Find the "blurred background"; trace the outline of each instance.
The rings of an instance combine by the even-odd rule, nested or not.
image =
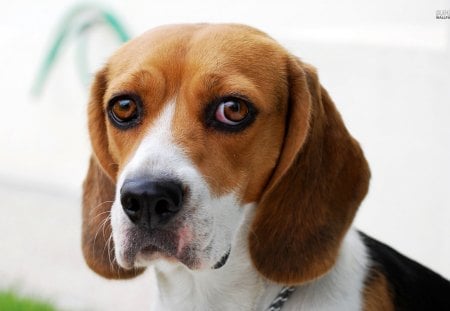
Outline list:
[[[450,20],[436,20],[436,10],[450,10],[450,0],[421,1],[417,0],[379,1],[239,1],[235,0],[219,1],[144,1],[136,0],[81,4],[71,0],[44,0],[36,1],[16,0],[1,3],[0,37],[2,41],[0,52],[0,87],[5,98],[0,104],[0,290],[13,289],[21,294],[42,297],[64,310],[148,310],[154,289],[150,285],[151,271],[132,281],[108,281],[100,278],[85,266],[80,249],[81,210],[80,203],[81,186],[90,152],[85,115],[89,82],[92,75],[128,35],[132,37],[160,24],[192,22],[232,22],[245,23],[259,28],[268,33],[305,61],[317,66],[322,83],[336,103],[350,131],[361,143],[371,167],[372,177],[370,192],[360,209],[356,221],[357,227],[450,279]],[[83,11],[68,27],[71,11],[94,6],[108,11],[122,23],[124,32],[117,34],[110,25],[120,28],[120,24],[99,22],[98,9]],[[56,39],[67,25],[68,29],[56,56],[50,58],[52,67],[43,65]],[[43,73],[47,67],[51,69],[47,76]]]

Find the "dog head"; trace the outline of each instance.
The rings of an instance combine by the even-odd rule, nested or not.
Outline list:
[[[83,207],[83,251],[87,262],[93,270],[108,278],[134,277],[157,258],[184,265],[193,270],[219,268],[233,249],[237,231],[242,226],[249,226],[248,250],[254,266],[265,278],[285,284],[301,283],[318,277],[333,267],[342,240],[368,187],[369,169],[358,143],[350,136],[326,91],[321,87],[314,68],[303,63],[262,32],[249,27],[238,25],[179,25],[157,28],[129,42],[116,52],[94,79],[88,110],[88,122],[93,154],[84,186]]]

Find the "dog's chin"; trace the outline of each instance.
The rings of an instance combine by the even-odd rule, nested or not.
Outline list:
[[[192,270],[196,270],[201,269],[202,266],[201,261],[190,248],[186,248],[179,252],[175,253],[169,252],[158,247],[153,245],[145,247],[137,254],[135,263],[135,267],[139,267],[152,265],[156,260],[162,260],[175,265],[181,264]]]
[[[176,254],[169,252],[154,245],[150,245],[144,247],[137,252],[135,252],[131,249],[122,256],[120,260],[118,260],[120,266],[126,269],[144,268],[152,265],[158,262],[164,262],[173,265],[183,265],[191,270],[205,270],[212,269],[216,270],[222,268],[227,262],[230,254],[230,250],[226,251],[222,257],[218,260],[211,262],[211,260],[206,260],[198,257],[190,248],[186,248],[182,251]]]
[[[197,270],[202,268],[202,261],[195,255],[194,251],[187,247],[179,252],[175,252],[153,245],[148,245],[141,248],[137,251],[132,248],[126,250],[117,256],[117,263],[125,269],[144,268],[149,266],[158,261],[164,261],[173,265],[181,264],[192,270]]]

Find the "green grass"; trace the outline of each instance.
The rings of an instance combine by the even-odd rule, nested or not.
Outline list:
[[[56,311],[56,308],[49,303],[31,298],[23,297],[16,294],[12,291],[2,291],[0,294],[0,311]]]

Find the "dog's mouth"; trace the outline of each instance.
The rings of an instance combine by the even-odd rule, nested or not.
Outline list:
[[[173,263],[180,263],[192,270],[205,269],[220,269],[227,263],[231,249],[228,247],[218,261],[211,265],[211,261],[206,259],[211,255],[210,251],[199,249],[199,244],[193,237],[192,231],[186,226],[180,226],[180,228],[171,230],[153,230],[146,232],[137,228],[130,229],[128,232],[128,239],[120,253],[117,253],[118,261],[121,266],[127,269],[135,267],[146,267],[156,263],[161,260]]]
[[[225,265],[229,257],[231,249],[229,249],[221,258],[217,263],[213,265],[212,269],[219,269]]]
[[[196,269],[198,265],[198,261],[196,258],[194,249],[187,247],[182,250],[178,251],[170,247],[166,247],[162,245],[156,245],[152,244],[144,247],[137,253],[136,257],[141,259],[148,264],[155,259],[162,259],[166,260],[170,262],[179,262],[191,269]]]
[[[137,263],[136,259],[140,258],[142,260],[147,264],[156,259],[162,259],[166,260],[170,262],[179,262],[183,264],[190,269],[194,270],[199,268],[199,262],[194,255],[191,249],[186,249],[184,252],[177,254],[163,247],[158,246],[154,245],[147,245],[139,250],[134,257],[134,262]],[[230,255],[231,249],[226,250],[228,251],[210,268],[215,270],[222,268],[226,264],[228,260]]]

